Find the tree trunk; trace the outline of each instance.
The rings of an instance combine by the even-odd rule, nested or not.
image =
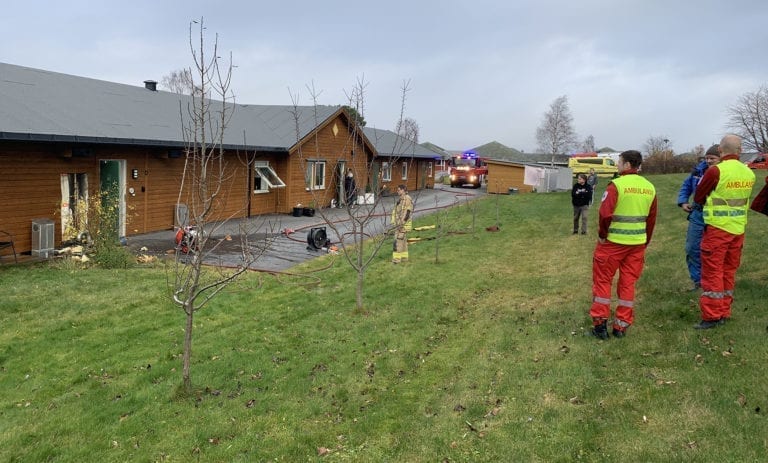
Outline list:
[[[185,304],[184,308],[186,315],[186,321],[184,342],[183,355],[183,385],[184,389],[187,393],[191,393],[192,389],[192,385],[190,373],[190,369],[192,348],[192,335],[194,311],[191,304],[187,305]]]

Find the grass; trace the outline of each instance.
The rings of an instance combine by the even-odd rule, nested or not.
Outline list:
[[[660,201],[658,225],[639,286],[635,325],[624,340],[598,341],[587,336],[594,228],[588,236],[571,236],[571,210],[568,192],[490,197],[478,203],[478,228],[472,233],[469,207],[454,207],[448,221],[455,232],[440,241],[440,263],[434,264],[434,240],[412,244],[410,264],[393,267],[385,250],[366,275],[366,314],[354,312],[354,273],[339,259],[326,271],[329,256],[291,270],[294,275],[249,274],[196,316],[192,376],[197,392],[193,398],[179,395],[183,314],[170,303],[163,267],[110,270],[41,266],[0,268],[0,461],[105,462],[142,461],[360,461],[364,462],[599,461],[763,461],[768,455],[768,389],[762,372],[768,355],[764,300],[768,273],[761,252],[768,233],[768,218],[751,213],[732,322],[702,333],[691,329],[699,317],[695,298],[688,293],[683,246],[686,222],[674,199],[683,175],[652,176]],[[500,208],[501,232],[485,232],[484,227],[495,224],[497,201]],[[430,224],[429,217],[417,220],[415,226]],[[431,238],[430,231],[413,234]]]

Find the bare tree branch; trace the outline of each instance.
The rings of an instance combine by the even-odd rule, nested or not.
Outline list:
[[[744,95],[740,96],[736,103],[728,108],[727,111],[729,118],[727,127],[742,137],[744,148],[751,150],[755,150],[762,153],[768,152],[768,87],[762,85],[757,91],[745,93]]]
[[[570,111],[567,96],[564,95],[557,98],[551,103],[548,111],[544,113],[541,123],[537,129],[536,138],[541,152],[552,154],[551,165],[554,166],[555,155],[564,153],[576,144],[576,134],[573,128],[573,118]]]

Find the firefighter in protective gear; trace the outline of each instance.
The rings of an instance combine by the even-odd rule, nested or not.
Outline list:
[[[642,162],[642,154],[634,149],[620,153],[618,164],[619,176],[608,184],[600,205],[598,239],[593,257],[593,301],[589,312],[593,322],[592,334],[601,339],[608,339],[607,323],[611,313],[611,292],[613,278],[618,270],[619,274],[617,286],[618,302],[612,327],[612,332],[615,337],[624,337],[627,328],[633,323],[634,312],[635,284],[642,272],[645,250],[651,239],[655,225],[657,206],[655,187],[637,172]]]
[[[721,160],[719,164],[708,169],[702,178],[696,190],[694,201],[700,204],[704,204],[703,213],[705,228],[701,244],[702,278],[702,292],[699,302],[701,314],[701,321],[693,327],[697,329],[709,329],[724,323],[731,317],[731,309],[735,284],[735,274],[740,264],[750,196],[755,182],[755,174],[739,160],[741,149],[741,137],[732,134],[724,136],[720,144]]]
[[[413,201],[407,193],[407,187],[401,184],[397,188],[397,192],[399,196],[398,200],[392,212],[391,221],[395,234],[395,239],[393,245],[392,262],[397,264],[408,260],[409,256],[408,251],[407,232],[412,230]]]

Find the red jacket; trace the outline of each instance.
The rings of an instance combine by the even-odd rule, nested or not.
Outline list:
[[[704,175],[701,179],[695,191],[694,200],[697,204],[704,205],[706,202],[707,197],[718,185],[720,177],[720,172],[718,166],[714,165],[707,169]],[[739,159],[738,154],[729,154],[722,157],[721,161],[732,159]]]
[[[618,192],[613,182],[608,184],[599,209],[599,224],[598,237],[601,239],[606,239],[608,235],[608,230],[612,221],[613,215],[618,197]],[[650,242],[655,226],[657,210],[657,198],[654,196],[646,222],[646,237],[647,235],[646,245]],[[637,174],[637,169],[629,169],[624,171],[621,175],[633,174]],[[699,191],[697,187],[697,195]]]

